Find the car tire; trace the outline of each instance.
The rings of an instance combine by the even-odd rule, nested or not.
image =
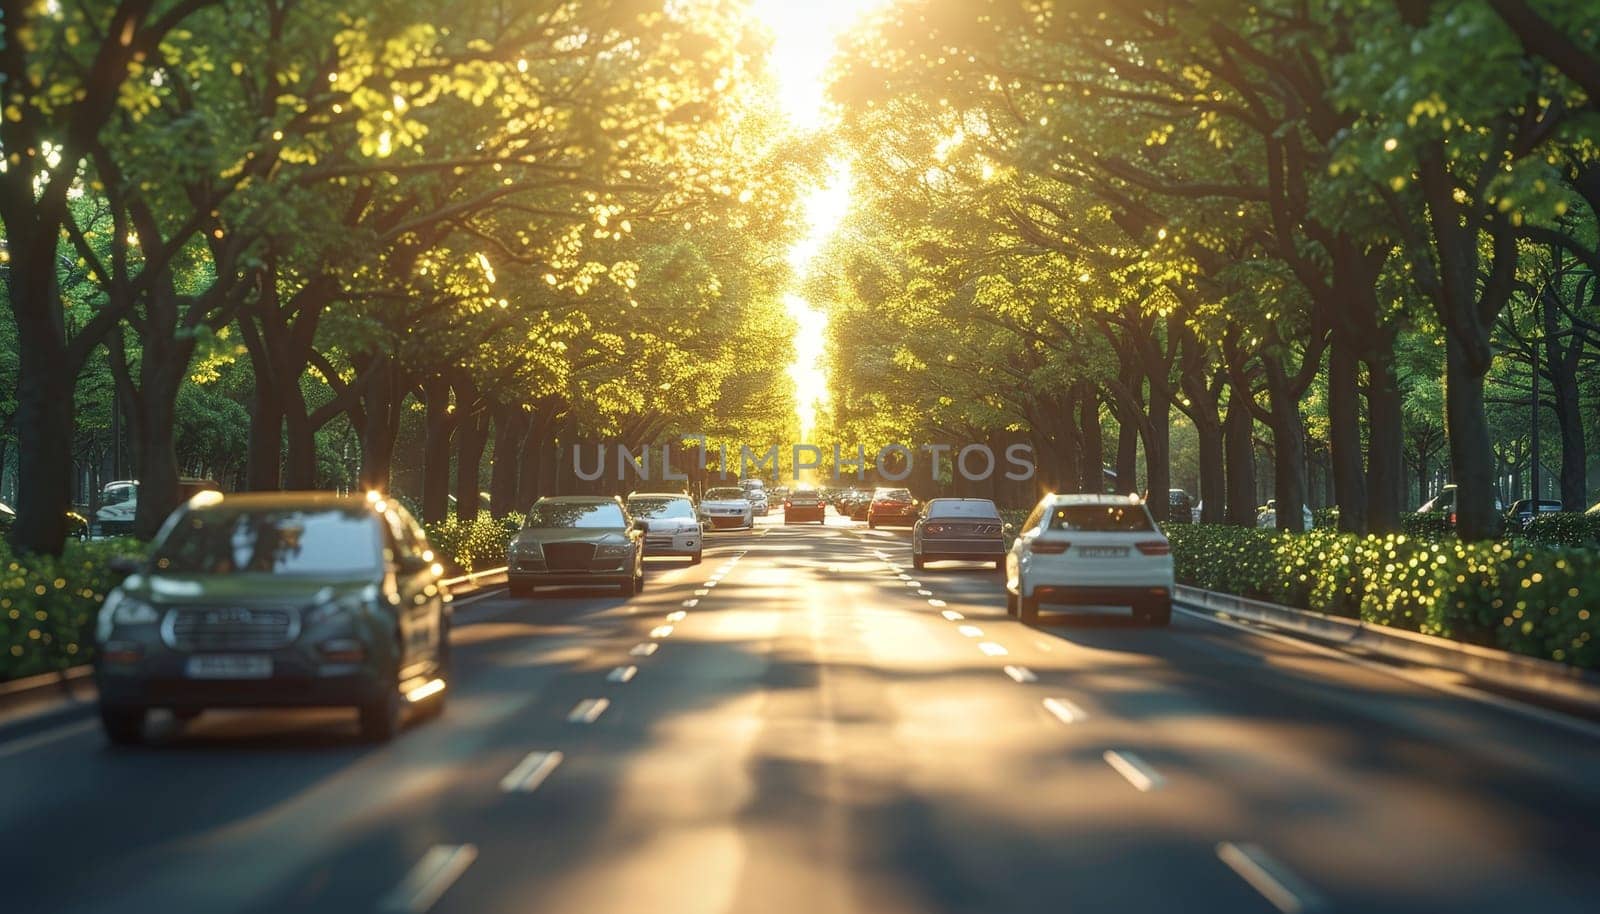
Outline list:
[[[100,705],[99,713],[103,731],[110,742],[115,745],[123,746],[140,745],[144,739],[144,726],[148,712],[146,708],[141,706]]]
[[[995,570],[1004,572],[1006,565],[1005,558],[996,558],[993,563]]]
[[[1172,609],[1170,600],[1154,600],[1141,606],[1136,614],[1138,621],[1146,625],[1154,627],[1170,626]]]
[[[690,563],[692,565],[698,565],[702,563],[703,557],[703,550],[697,551],[691,556]]]
[[[1037,597],[1019,596],[1018,605],[1018,618],[1024,624],[1032,625],[1038,622],[1040,611],[1040,605]]]
[[[517,598],[526,598],[532,596],[533,592],[533,588],[530,584],[524,583],[510,582],[508,585],[508,593],[510,597]]]
[[[1006,590],[1006,610],[1008,616],[1015,617],[1019,615],[1019,600],[1018,595]]]
[[[397,685],[386,681],[386,686],[383,690],[383,694],[358,707],[358,719],[361,738],[368,743],[384,743],[393,739],[400,732],[403,716],[404,702]]]
[[[868,519],[868,525],[869,529],[876,529],[877,525],[875,521]]]
[[[922,555],[913,553],[913,567],[918,570],[921,570],[925,568],[925,560]]]

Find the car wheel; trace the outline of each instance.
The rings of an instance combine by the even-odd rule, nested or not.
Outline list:
[[[619,589],[621,594],[625,599],[634,596],[637,591],[637,578],[631,576],[619,583]]]
[[[367,742],[381,743],[391,741],[400,732],[403,714],[403,699],[399,692],[398,684],[390,678],[384,678],[382,694],[358,707],[359,730],[362,739]]]
[[[508,592],[511,597],[516,598],[526,598],[532,595],[533,589],[531,584],[512,582],[508,584]]]
[[[1019,596],[1018,609],[1018,616],[1021,622],[1032,625],[1038,622],[1040,607],[1038,599],[1034,597]]]
[[[144,725],[147,715],[147,709],[141,706],[110,706],[102,705],[99,710],[102,727],[109,741],[115,745],[137,745],[143,742]]]
[[[690,563],[692,565],[697,565],[702,563],[703,557],[703,551],[697,551],[691,556]]]
[[[1140,607],[1136,616],[1141,623],[1155,627],[1164,627],[1170,625],[1171,617],[1171,600],[1154,600]]]
[[[1006,590],[1006,609],[1008,616],[1017,617],[1019,610],[1019,599],[1017,595]]]
[[[993,561],[994,568],[998,571],[1004,571],[1006,567],[1004,558],[998,558]]]
[[[913,553],[913,565],[915,569],[920,570],[925,569],[925,560],[922,555]]]
[[[877,525],[875,521],[868,519],[868,525],[869,529],[876,529]]]

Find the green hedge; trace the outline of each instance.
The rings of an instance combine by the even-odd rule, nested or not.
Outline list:
[[[468,573],[504,565],[508,542],[521,527],[522,517],[510,515],[497,519],[487,512],[482,512],[470,522],[461,522],[453,514],[440,523],[423,524],[430,543],[450,570]]]
[[[1575,547],[1591,547],[1600,546],[1600,514],[1562,513],[1536,515],[1526,529],[1516,537],[1535,544]]]
[[[1600,667],[1600,619],[1594,594],[1600,594],[1600,550],[1516,542],[1463,543],[1450,537],[1429,541],[1405,535],[1362,536],[1319,530],[1300,535],[1221,526],[1198,526],[1168,529],[1179,583],[1378,623],[1588,667]]]
[[[122,539],[68,543],[62,557],[15,557],[7,546],[0,542],[0,681],[66,669],[92,660],[94,623],[102,599],[119,578],[108,569],[109,560],[116,555],[139,555],[145,547],[136,540]]]

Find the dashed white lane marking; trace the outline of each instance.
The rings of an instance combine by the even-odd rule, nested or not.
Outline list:
[[[1082,709],[1069,699],[1057,697],[1043,699],[1043,708],[1064,724],[1070,724],[1087,719],[1088,715]]]
[[[564,756],[560,751],[536,751],[530,753],[500,781],[501,792],[532,792],[540,786],[563,760]]]
[[[614,668],[607,674],[607,681],[615,683],[626,683],[631,681],[638,672],[637,666],[629,665]]]
[[[636,644],[629,652],[631,656],[649,656],[655,653],[659,649],[659,644],[648,642]]]
[[[907,581],[911,580],[911,576],[904,573],[900,573],[896,576],[903,581]]]
[[[1283,914],[1300,914],[1324,909],[1325,901],[1290,870],[1257,845],[1224,842],[1217,845],[1218,857],[1264,897]]]
[[[1103,754],[1103,759],[1137,789],[1142,792],[1148,792],[1161,788],[1165,783],[1165,779],[1154,769],[1133,753],[1108,750]]]
[[[964,619],[964,615],[957,611],[948,609],[941,611],[941,616],[949,621],[960,621]]]
[[[709,589],[702,588],[692,591],[696,597],[701,597],[706,596],[710,593]]]
[[[1004,667],[1004,671],[1008,677],[1018,683],[1031,683],[1037,681],[1037,676],[1027,667],[1015,665],[1008,665]]]
[[[650,631],[650,637],[654,639],[663,639],[671,636],[675,627],[669,624],[657,626]]]
[[[909,588],[921,588],[922,585],[920,581],[910,580],[903,583]]]
[[[668,622],[676,623],[681,621],[687,617],[687,612],[680,610],[668,614],[666,618]]]
[[[720,579],[711,579],[705,582],[705,588],[709,589],[715,587],[718,583]],[[695,592],[699,594],[700,590]]]
[[[948,605],[943,599],[931,598],[927,601],[930,606],[937,608],[944,607]]]
[[[1047,642],[1042,640],[1035,640],[1035,646],[1044,651],[1048,652],[1053,650],[1053,646]]]
[[[928,590],[924,589],[920,589],[916,592],[919,596],[928,597],[932,596],[932,592]]]
[[[455,845],[435,845],[429,849],[398,886],[380,901],[380,910],[387,912],[405,912],[420,914],[430,909],[445,892],[465,871],[476,858],[478,849],[472,844]]]
[[[568,713],[567,720],[574,723],[593,723],[606,711],[610,703],[607,698],[589,698],[581,701]]]
[[[979,646],[980,650],[986,655],[991,656],[1002,656],[1008,653],[1007,649],[997,643],[991,642],[982,642]]]
[[[688,608],[694,608],[698,605],[699,599],[689,599],[683,601],[681,605]]]
[[[974,625],[963,625],[958,627],[958,632],[966,637],[973,638],[979,638],[983,636],[982,629]]]

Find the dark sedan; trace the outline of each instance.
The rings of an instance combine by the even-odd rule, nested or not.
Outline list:
[[[1006,551],[1005,526],[994,503],[988,499],[968,498],[941,498],[929,501],[913,529],[912,546],[914,568],[923,569],[928,561],[961,560],[990,562],[997,568],[1004,568]]]
[[[408,703],[433,713],[441,709],[448,678],[450,616],[447,591],[421,528],[397,502],[315,493],[228,495],[208,491],[194,497],[169,518],[145,563],[123,564],[130,575],[108,594],[98,617],[96,677],[103,728],[114,743],[138,742],[150,707],[170,708],[181,721],[212,707],[356,706],[363,736],[382,741],[396,734]]]
[[[508,585],[512,596],[529,596],[538,585],[600,585],[620,587],[623,596],[631,596],[643,588],[643,532],[618,498],[597,496],[542,497],[529,511],[523,526],[508,546]]]

